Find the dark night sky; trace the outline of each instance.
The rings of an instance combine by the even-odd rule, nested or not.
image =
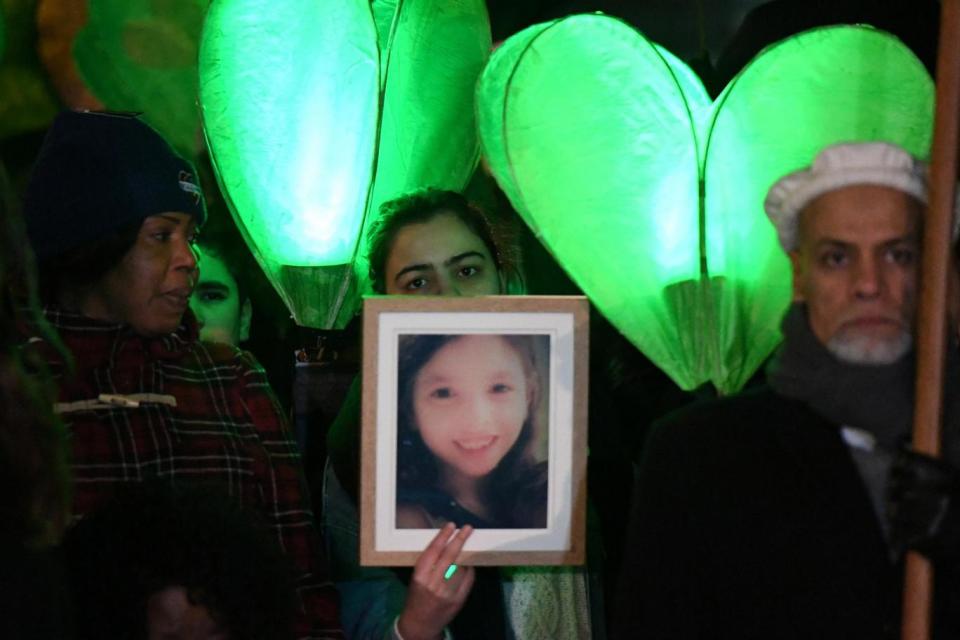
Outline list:
[[[706,46],[714,59],[737,28],[748,10],[764,2],[764,0],[530,0],[523,2],[512,0],[488,0],[495,39],[501,39],[530,24],[570,14],[597,11],[622,18],[641,29],[647,36],[670,49],[682,58],[693,58],[701,52],[701,23]]]

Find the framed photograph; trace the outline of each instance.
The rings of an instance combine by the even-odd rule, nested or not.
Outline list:
[[[588,354],[588,303],[584,297],[497,296],[493,297],[396,297],[370,297],[364,301],[360,561],[365,566],[411,566],[445,523],[470,524],[475,530],[461,554],[461,563],[473,565],[553,565],[585,563],[585,541]]]

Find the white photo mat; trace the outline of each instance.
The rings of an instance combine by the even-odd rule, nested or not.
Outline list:
[[[587,303],[583,297],[497,297],[475,298],[368,298],[365,304],[364,355],[363,465],[361,500],[361,563],[367,565],[411,565],[436,534],[437,529],[398,529],[396,523],[398,345],[400,336],[417,334],[492,335],[541,335],[549,338],[549,382],[545,386],[547,393],[547,445],[548,477],[546,529],[476,529],[464,547],[462,562],[473,564],[582,564],[585,514],[586,378]]]

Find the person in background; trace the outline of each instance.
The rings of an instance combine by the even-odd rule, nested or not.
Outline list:
[[[54,349],[62,350],[58,340],[43,321],[37,305],[33,264],[23,228],[10,196],[4,167],[0,164],[0,486],[4,487],[0,508],[0,592],[0,637],[12,640],[64,640],[72,637],[72,607],[56,546],[69,518],[71,491],[67,458],[67,433],[52,409],[56,391],[43,364],[22,351],[18,337],[20,327],[29,323],[43,333]]]
[[[44,141],[23,204],[29,241],[37,257],[43,313],[71,355],[69,361],[39,333],[28,330],[23,337],[27,350],[45,363],[59,386],[56,408],[70,435],[74,492],[72,512],[76,519],[97,509],[125,485],[155,478],[177,483],[206,482],[260,515],[296,568],[299,603],[294,633],[300,638],[340,638],[336,592],[326,578],[325,565],[314,529],[298,451],[261,367],[250,354],[224,344],[199,342],[197,322],[187,306],[198,278],[194,236],[207,215],[193,167],[174,153],[162,137],[139,119],[130,115],[68,111],[57,116]]]
[[[199,279],[191,297],[190,306],[200,325],[200,339],[209,342],[220,342],[239,347],[253,354],[266,372],[268,380],[286,415],[290,415],[292,392],[294,345],[290,342],[294,325],[289,312],[253,255],[225,202],[208,158],[202,154],[198,159],[197,167],[208,214],[202,232],[197,238],[196,249],[198,259]]]
[[[199,268],[199,277],[190,301],[190,307],[200,324],[200,339],[209,342],[220,342],[236,347],[249,339],[252,314],[252,301],[241,285],[242,280],[240,274],[232,271],[217,249],[204,241],[200,241],[197,248]]]
[[[171,640],[289,640],[292,636],[292,623],[296,600],[290,568],[274,538],[255,515],[212,486],[173,484],[157,480],[124,486],[113,498],[69,530],[62,545],[76,607],[76,640],[159,638]]]
[[[960,491],[956,469],[960,462],[960,374],[955,341],[949,346],[945,386],[944,461],[930,459],[907,449],[912,421],[915,367],[913,351],[922,212],[927,199],[926,166],[901,148],[884,142],[842,143],[822,150],[809,167],[785,176],[771,187],[764,205],[793,268],[793,304],[783,320],[784,341],[767,370],[767,385],[684,409],[655,425],[645,447],[637,479],[615,617],[618,637],[845,638],[899,638],[904,550],[915,549],[932,559],[937,569],[934,638],[960,638],[957,573],[960,568]]]

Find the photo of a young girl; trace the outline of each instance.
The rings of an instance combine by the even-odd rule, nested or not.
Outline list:
[[[401,335],[399,339],[398,372],[397,528],[437,528],[448,522],[480,528],[546,528],[548,463],[546,459],[547,428],[542,401],[547,395],[549,339],[547,335],[468,334],[446,335]]]

